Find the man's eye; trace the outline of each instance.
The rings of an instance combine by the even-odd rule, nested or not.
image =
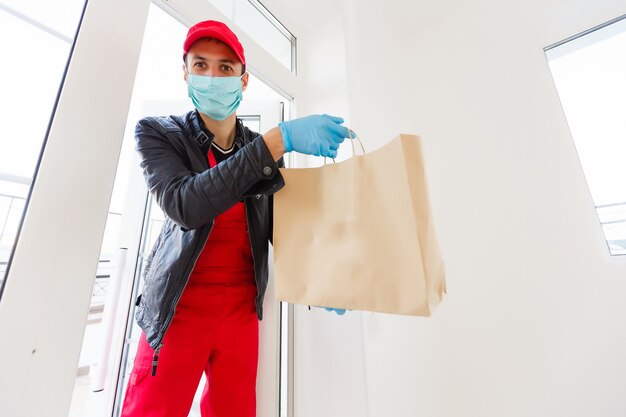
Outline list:
[[[194,66],[199,68],[203,68],[205,64],[202,62],[196,62],[194,65]]]
[[[225,71],[232,71],[232,68],[231,67],[226,65],[222,65],[222,70]]]

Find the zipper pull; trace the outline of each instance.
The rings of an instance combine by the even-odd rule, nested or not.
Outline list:
[[[154,352],[152,360],[152,367],[151,376],[155,376],[157,368],[159,355],[161,349],[163,345],[162,343],[157,346],[157,347]]]

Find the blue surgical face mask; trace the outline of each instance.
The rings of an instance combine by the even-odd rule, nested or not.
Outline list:
[[[243,76],[225,77],[216,77],[187,74],[187,78],[188,94],[197,110],[216,120],[223,120],[235,112],[239,105],[242,99],[242,84],[241,80]]]

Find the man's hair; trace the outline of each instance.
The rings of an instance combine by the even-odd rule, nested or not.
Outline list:
[[[220,40],[215,38],[210,38],[206,37],[208,38],[202,38],[198,40],[205,39],[215,41],[225,45],[228,46],[227,44]],[[188,54],[187,53],[183,55],[183,58],[185,66],[188,66],[187,60],[187,56]],[[245,74],[246,70],[246,65],[244,64],[242,64],[242,71],[241,75]]]

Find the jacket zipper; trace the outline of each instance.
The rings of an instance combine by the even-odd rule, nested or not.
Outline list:
[[[256,269],[256,262],[254,254],[254,246],[252,241],[250,223],[251,225],[249,212],[248,205],[252,205],[252,200],[248,199],[249,203],[245,200],[246,214],[246,219],[247,223],[248,235],[253,263],[253,269],[255,285],[257,289],[257,295],[255,298],[255,307],[257,310],[257,316],[258,314],[257,300],[259,293],[258,275]],[[249,143],[252,141],[246,137],[244,141]]]
[[[250,230],[250,220],[249,215],[248,204],[245,205],[246,209],[246,219],[247,223],[248,235],[253,263],[253,270],[255,282],[255,284],[257,288],[257,295],[255,298],[255,308],[257,308],[257,316],[258,314],[257,301],[258,295],[259,297],[258,291],[259,293],[258,277],[256,271],[256,262],[254,254],[254,246],[252,242],[252,239]]]
[[[154,376],[156,375],[156,371],[158,363],[159,354],[162,347],[163,347],[163,343],[159,343],[159,344],[155,350],[153,355],[152,362],[152,368],[151,375]]]

